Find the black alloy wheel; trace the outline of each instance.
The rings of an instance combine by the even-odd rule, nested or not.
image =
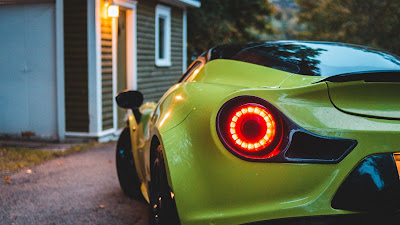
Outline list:
[[[116,153],[116,165],[119,182],[122,189],[124,193],[128,196],[137,200],[142,200],[143,202],[143,197],[141,191],[141,184],[139,180],[133,158],[131,141],[129,128],[125,128],[122,132],[120,136],[117,144]]]
[[[160,144],[156,150],[151,152],[151,169],[150,198],[150,225],[179,225],[180,223],[173,192],[172,191],[168,184],[167,176],[164,161],[164,157]]]

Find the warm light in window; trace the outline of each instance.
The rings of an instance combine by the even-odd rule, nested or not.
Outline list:
[[[119,6],[111,4],[112,5],[109,5],[107,9],[107,13],[108,17],[111,17],[115,18],[119,17]]]

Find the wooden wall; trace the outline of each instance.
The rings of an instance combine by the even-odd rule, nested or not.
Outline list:
[[[112,63],[112,18],[101,18],[101,53],[102,71],[101,69],[102,77],[102,130],[105,130],[113,128],[113,104],[114,98],[113,94]]]
[[[64,43],[65,77],[65,101],[66,131],[68,132],[88,132],[89,128],[88,99],[88,69],[87,46],[87,1],[77,0],[64,1]]]
[[[138,90],[143,93],[146,101],[158,101],[163,94],[173,85],[177,82],[182,73],[182,50],[183,11],[182,9],[170,6],[171,8],[171,57],[172,67],[155,67],[155,6],[161,2],[145,0],[137,3],[137,51],[138,57],[137,64]]]

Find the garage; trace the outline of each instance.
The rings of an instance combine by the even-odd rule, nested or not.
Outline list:
[[[34,3],[36,1],[0,1],[0,21],[7,21],[0,24],[0,110],[0,133],[4,134],[20,136],[30,136],[53,139],[57,137],[57,106],[56,59],[55,5],[53,1],[42,1]]]

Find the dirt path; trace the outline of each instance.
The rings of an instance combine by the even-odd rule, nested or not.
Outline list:
[[[115,166],[115,144],[107,144],[87,151],[49,161],[41,165],[31,168],[32,174],[27,174],[25,170],[8,175],[11,183],[7,184],[4,179],[4,174],[0,174],[0,224],[130,224],[147,225],[148,213],[148,204],[130,199],[123,194],[119,186]]]

